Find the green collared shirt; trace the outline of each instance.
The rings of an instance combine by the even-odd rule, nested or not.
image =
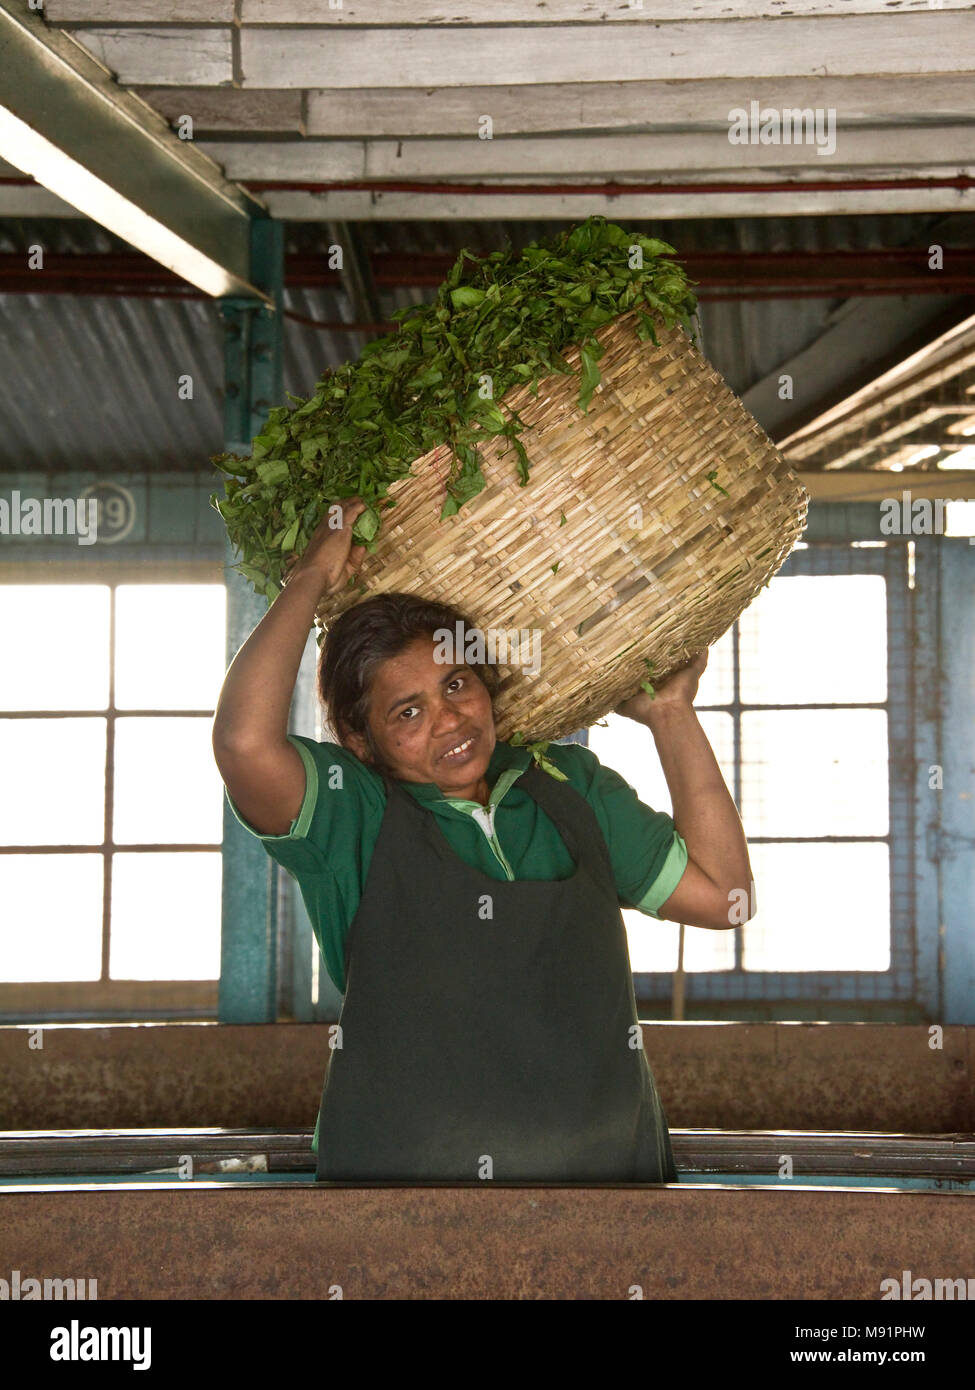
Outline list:
[[[363,893],[385,810],[386,795],[382,777],[340,744],[289,734],[306,767],[306,789],[302,806],[287,835],[262,836],[243,817],[228,794],[231,809],[244,828],[261,839],[268,854],[297,881],[329,974],[340,992],[345,992],[344,943]],[[518,780],[532,760],[529,751],[498,740],[484,777],[491,789],[487,808],[474,801],[447,797],[435,783],[399,783],[436,817],[449,845],[466,863],[499,880],[562,880],[574,874],[574,863],[555,825]],[[545,755],[591,806],[607,842],[620,904],[653,917],[678,885],[687,864],[687,848],[668,813],[654,811],[639,800],[634,789],[583,745],[550,743]]]

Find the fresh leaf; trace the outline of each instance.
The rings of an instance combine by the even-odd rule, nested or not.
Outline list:
[[[588,413],[588,407],[596,386],[600,383],[601,376],[598,366],[590,348],[584,346],[581,350],[582,376],[582,384],[579,395],[579,407],[584,413]]]
[[[710,471],[706,476],[708,482],[709,481],[714,488],[726,497],[730,495],[725,488],[720,485],[716,480],[717,476],[717,469]]]
[[[455,308],[473,307],[481,304],[485,297],[485,291],[472,287],[464,286],[451,291],[451,301]]]
[[[513,746],[517,747],[524,746],[538,766],[559,781],[568,781],[567,776],[550,761],[543,756],[552,740],[540,740],[532,742],[526,742],[526,735],[520,730],[512,733],[507,741]]]
[[[283,460],[259,464],[256,470],[258,478],[267,486],[272,486],[285,480],[289,475],[288,464]]]
[[[380,520],[378,512],[371,508],[367,508],[356,518],[352,531],[353,538],[360,543],[366,544],[374,539],[379,529]]]

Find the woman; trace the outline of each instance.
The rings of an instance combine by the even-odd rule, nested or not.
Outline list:
[[[616,710],[651,729],[673,799],[674,819],[642,805],[626,782],[579,745],[550,745],[546,755],[567,780],[536,768],[528,751],[497,741],[491,705],[498,675],[489,667],[443,663],[433,632],[465,618],[454,609],[402,594],[376,596],[346,611],[330,628],[319,666],[319,689],[339,744],[288,736],[288,712],[304,646],[322,595],[340,590],[360,565],[366,548],[352,544],[351,527],[364,504],[356,498],[343,503],[340,528],[323,519],[276,601],[234,658],[214,716],[213,748],[234,813],[298,881],[331,975],[345,997],[316,1130],[318,1180],[677,1181],[667,1124],[642,1045],[620,905],[632,905],[653,916],[720,930],[743,920],[729,904],[752,885],[748,851],[738,814],[691,705],[707,658],[702,654],[660,686],[653,700],[641,690]]]

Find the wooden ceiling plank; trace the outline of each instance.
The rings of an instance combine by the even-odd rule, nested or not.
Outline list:
[[[480,141],[474,131],[452,139],[339,141],[325,140],[200,142],[200,147],[234,179],[318,179],[354,178],[387,179],[520,177],[526,180],[559,177],[573,181],[589,176],[610,181],[622,176],[657,176],[668,171],[679,182],[692,172],[732,176],[761,169],[787,170],[790,175],[803,168],[810,178],[840,177],[838,170],[883,169],[888,176],[903,176],[919,167],[948,167],[956,174],[968,159],[975,172],[975,130],[968,125],[925,128],[835,132],[836,155],[823,157],[815,144],[765,145],[732,145],[723,132],[695,132],[675,134],[498,138]],[[358,165],[348,157],[352,148],[360,152]],[[338,167],[356,171],[336,173]]]
[[[163,20],[169,23],[195,23],[211,25],[231,25],[234,19],[234,0],[166,0],[165,7],[156,0],[44,0],[44,15],[49,22],[59,26],[68,27],[79,24],[88,26],[145,23],[157,26]]]
[[[804,190],[799,183],[793,190],[758,196],[749,188],[740,193],[634,194],[607,195],[594,192],[549,195],[528,193],[481,195],[458,190],[428,194],[350,190],[321,193],[293,190],[270,190],[260,193],[272,216],[282,220],[311,221],[332,218],[354,221],[497,220],[553,220],[578,221],[597,213],[614,222],[750,217],[813,216],[864,214],[975,212],[975,190],[946,188],[927,190]]]
[[[243,86],[272,88],[333,87],[500,86],[623,80],[798,76],[873,74],[903,75],[958,71],[960,56],[967,71],[973,59],[971,15],[940,10],[892,16],[885,14],[805,19],[696,21],[666,25],[666,32],[644,23],[524,27],[344,29],[339,27],[245,28],[240,32]],[[136,67],[142,32],[117,30],[115,64],[122,73]]]
[[[491,114],[496,133],[510,135],[555,132],[611,131],[665,125],[728,128],[728,111],[755,98],[766,108],[834,108],[842,122],[896,120],[923,123],[975,116],[975,95],[971,73],[907,76],[894,84],[885,76],[820,77],[796,79],[766,79],[758,92],[725,78],[678,81],[595,82],[558,85],[410,88],[310,89],[307,94],[309,136],[383,136],[390,138],[455,134],[463,130],[475,130],[482,114]]]
[[[192,116],[195,131],[258,133],[305,133],[302,121],[302,93],[295,91],[271,91],[234,89],[229,87],[166,87],[138,86],[131,89],[172,124],[185,114]]]
[[[613,8],[601,0],[546,0],[545,5],[518,0],[491,0],[490,6],[454,4],[448,12],[441,0],[387,0],[379,7],[370,0],[344,0],[340,8],[334,7],[334,0],[241,0],[242,24],[359,26],[422,25],[482,26],[485,22],[530,24],[630,22],[641,19],[648,21],[725,20],[729,17],[730,0],[643,0],[639,8],[625,2]],[[784,18],[867,14],[900,15],[931,9],[929,0],[789,0],[787,15],[783,15],[783,0],[735,0],[734,9],[738,18]],[[98,10],[106,4],[121,10],[145,0],[92,0],[88,8]],[[938,7],[943,10],[969,10],[971,0],[942,0]],[[87,0],[59,0],[82,9]]]
[[[232,29],[228,27],[200,28],[175,26],[171,28],[93,28],[71,29],[71,36],[111,71],[122,85],[193,86],[229,85],[233,82]],[[276,83],[275,86],[285,87],[302,84]]]
[[[931,190],[807,190],[798,182],[793,190],[759,196],[751,189],[722,194],[680,193],[607,195],[587,192],[554,195],[534,194],[467,194],[461,191],[430,194],[352,190],[318,193],[295,190],[269,190],[260,194],[271,215],[279,220],[314,221],[331,218],[353,221],[506,220],[575,222],[597,213],[615,222],[727,218],[780,217],[975,212],[975,189],[935,188]],[[81,217],[82,213],[37,185],[0,185],[0,218]]]

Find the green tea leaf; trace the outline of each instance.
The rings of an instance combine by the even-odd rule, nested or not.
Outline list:
[[[579,407],[584,413],[588,413],[588,407],[595,389],[602,378],[592,350],[588,346],[581,349],[582,376],[582,384],[579,395]]]
[[[473,307],[481,304],[485,297],[485,291],[472,287],[460,287],[451,291],[451,300],[455,308]]]
[[[707,481],[709,481],[714,488],[726,497],[730,496],[726,489],[716,482],[717,470],[715,469],[710,472],[706,475]]]
[[[283,461],[275,461],[258,465],[256,472],[261,482],[268,486],[274,485],[287,479],[290,471],[287,463]]]
[[[359,514],[353,526],[352,537],[360,543],[367,543],[372,541],[378,532],[380,521],[378,512],[371,508],[367,508]]]

